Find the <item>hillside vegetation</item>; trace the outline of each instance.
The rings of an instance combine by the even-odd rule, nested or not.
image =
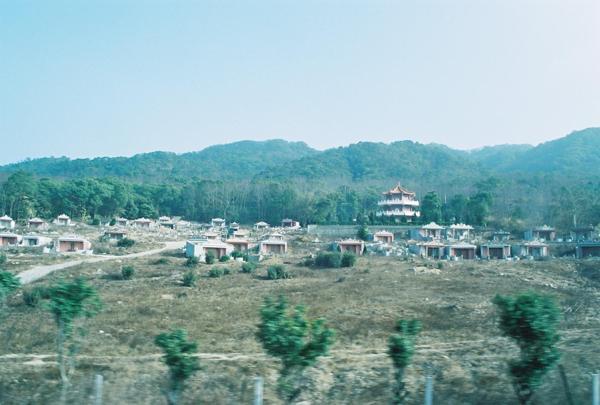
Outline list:
[[[347,146],[320,151],[314,150],[302,142],[289,142],[282,140],[256,141],[244,141],[212,146],[197,152],[178,154],[167,152],[154,152],[125,157],[82,159],[56,158],[52,157],[29,160],[0,167],[0,172],[9,173],[23,170],[39,176],[68,178],[81,177],[104,177],[111,176],[134,180],[139,179],[152,179],[156,181],[173,181],[183,177],[197,177],[214,180],[239,179],[252,179],[258,174],[279,178],[297,177],[314,180],[326,180],[332,178],[345,182],[384,179],[398,179],[432,178],[438,174],[451,172],[452,176],[473,176],[473,171],[487,168],[490,174],[499,174],[503,171],[537,173],[557,172],[566,175],[600,175],[600,128],[589,128],[574,132],[562,138],[533,147],[529,145],[503,145],[486,147],[468,152],[452,149],[442,145],[402,141],[390,143],[361,142]]]
[[[435,211],[423,217],[443,222],[470,221],[474,225],[489,225],[516,230],[533,224],[548,223],[567,230],[574,224],[600,224],[600,128],[590,128],[535,147],[524,145],[501,145],[467,152],[452,149],[442,145],[400,141],[389,144],[366,142],[320,151],[313,150],[304,143],[275,140],[261,142],[247,141],[209,147],[201,151],[182,154],[155,152],[131,157],[83,159],[51,158],[35,159],[0,167],[0,214],[7,214],[20,221],[34,215],[49,219],[64,212],[75,218],[108,218],[121,215],[126,217],[170,215],[205,222],[216,216],[246,223],[262,220],[277,224],[283,217],[291,217],[306,223],[353,223],[357,220],[378,221],[374,216],[381,193],[398,182],[417,193],[420,200],[432,191],[429,207]]]

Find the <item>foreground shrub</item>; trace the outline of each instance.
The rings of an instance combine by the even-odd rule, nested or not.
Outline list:
[[[407,366],[409,365],[414,354],[414,349],[416,338],[420,331],[421,325],[418,320],[399,320],[395,328],[395,334],[391,335],[388,341],[388,354],[392,361],[394,368],[395,385],[393,391],[393,403],[398,404],[402,404],[408,394],[404,380],[404,374]]]
[[[233,259],[242,258],[243,258],[244,254],[242,252],[233,250],[235,251],[232,251],[231,256]]]
[[[270,280],[286,279],[291,278],[289,274],[285,269],[283,265],[271,265],[267,270],[267,278]]]
[[[158,259],[153,262],[154,265],[162,265],[169,264],[169,260],[168,259],[163,257]]]
[[[341,260],[341,267],[352,267],[355,265],[356,261],[356,255],[350,252],[346,252],[342,255]]]
[[[117,241],[117,247],[126,248],[132,247],[135,243],[136,242],[132,239],[125,237]]]
[[[250,262],[244,262],[243,264],[242,262],[241,272],[244,273],[253,273],[257,266],[256,263]]]
[[[42,299],[49,299],[49,292],[47,288],[42,286],[36,286],[34,287],[23,291],[23,302],[28,306],[33,307],[37,307]]]
[[[182,282],[184,286],[189,287],[194,287],[197,281],[197,276],[194,270],[189,270],[184,274]]]
[[[214,253],[209,251],[205,255],[205,260],[206,264],[212,264],[214,263],[216,258],[215,257]]]
[[[163,350],[164,354],[162,360],[169,369],[169,380],[167,389],[164,391],[169,405],[173,405],[178,404],[181,395],[184,389],[186,380],[200,369],[198,359],[196,356],[197,350],[197,343],[192,341],[188,341],[186,331],[181,329],[172,332],[159,334],[155,339],[155,344]]]
[[[499,326],[504,335],[513,339],[520,349],[520,358],[509,362],[509,370],[515,392],[521,404],[529,404],[536,389],[540,386],[542,378],[561,357],[555,345],[559,339],[556,329],[559,319],[559,312],[551,297],[545,296],[531,292],[514,297],[497,295],[493,301],[499,310],[500,316]]]
[[[123,280],[129,280],[134,276],[135,270],[133,266],[125,266],[121,269],[121,273]]]
[[[20,286],[20,280],[14,275],[10,272],[6,271],[0,271],[0,307],[3,306],[4,302],[8,296]]]
[[[108,247],[104,246],[98,246],[98,245],[93,248],[93,252],[96,254],[108,254],[110,253],[110,249]]]
[[[226,255],[224,255],[219,258],[219,262],[226,262],[230,260],[230,256]]]
[[[223,276],[223,271],[221,268],[217,267],[214,267],[210,269],[208,275],[212,278],[218,278],[222,276]]]
[[[340,252],[320,252],[316,257],[314,262],[316,267],[329,268],[339,268],[341,265],[341,260],[342,260]]]
[[[73,325],[78,318],[86,317],[90,317],[97,313],[102,306],[95,289],[89,285],[80,277],[71,282],[65,281],[60,281],[55,285],[49,289],[49,295],[50,301],[47,308],[53,314],[57,327],[57,352],[59,369],[63,388],[67,386],[68,382],[68,377],[73,370],[67,371],[65,357],[65,345],[72,335],[73,329]],[[70,361],[69,364],[74,365]]]
[[[296,306],[292,312],[288,311],[287,302],[281,295],[276,303],[270,298],[266,299],[260,311],[261,321],[257,335],[257,339],[261,342],[264,349],[268,354],[281,360],[281,368],[278,380],[278,392],[280,396],[286,403],[290,403],[299,396],[301,388],[299,382],[305,369],[313,365],[319,357],[326,355],[333,341],[334,335],[333,330],[327,328],[323,319],[318,319],[314,321],[307,320],[304,315],[305,311],[302,306]]]
[[[196,267],[199,263],[199,261],[198,257],[192,256],[191,256],[187,258],[185,265],[188,267]]]

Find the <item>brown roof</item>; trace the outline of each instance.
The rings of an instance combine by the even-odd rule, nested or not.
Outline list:
[[[383,193],[384,195],[393,194],[402,194],[415,195],[415,193],[408,190],[404,188],[398,183],[395,187],[388,191]]]

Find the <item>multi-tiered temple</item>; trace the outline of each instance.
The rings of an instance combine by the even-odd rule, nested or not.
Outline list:
[[[378,202],[379,209],[378,216],[382,216],[401,219],[409,222],[414,218],[420,216],[419,206],[419,202],[416,198],[416,194],[403,188],[399,183],[395,187],[388,191],[383,193],[384,199]]]

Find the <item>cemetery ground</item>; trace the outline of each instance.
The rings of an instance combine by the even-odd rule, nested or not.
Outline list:
[[[191,339],[198,340],[202,370],[190,379],[182,403],[238,404],[251,403],[254,376],[265,377],[265,403],[280,403],[275,391],[278,362],[265,354],[255,337],[259,320],[259,309],[265,297],[284,294],[292,304],[305,304],[309,318],[323,317],[337,333],[330,354],[308,370],[301,400],[316,404],[381,404],[390,400],[393,367],[385,349],[397,319],[421,319],[423,330],[418,338],[415,355],[406,377],[411,395],[407,403],[422,403],[425,374],[434,374],[434,403],[457,404],[517,403],[507,373],[507,361],[518,356],[518,347],[499,333],[497,315],[491,300],[495,295],[534,291],[554,296],[563,314],[559,328],[561,358],[575,403],[588,402],[591,395],[590,373],[600,368],[598,337],[600,329],[600,261],[564,259],[544,261],[466,261],[450,262],[371,256],[360,257],[355,267],[342,269],[316,269],[299,265],[310,246],[295,246],[291,255],[262,262],[253,274],[240,273],[241,263],[199,264],[196,268],[199,278],[195,287],[182,287],[182,276],[188,270],[181,252],[171,251],[149,257],[81,265],[57,272],[24,288],[48,286],[60,279],[69,279],[82,275],[96,288],[103,302],[103,310],[95,317],[78,322],[86,333],[77,337],[78,349],[68,395],[70,403],[90,403],[96,373],[104,376],[104,401],[108,404],[164,404],[162,392],[167,372],[153,339],[158,333],[177,328],[186,328]],[[60,383],[55,354],[56,325],[42,302],[37,308],[24,305],[21,292],[10,297],[0,317],[0,402],[4,404],[57,403],[60,396]],[[534,401],[540,404],[565,404],[565,394],[557,367],[546,375]],[[282,262],[293,278],[273,281],[265,278],[267,266]],[[216,266],[232,269],[230,274],[217,278],[208,277],[209,270]],[[133,279],[123,280],[119,275],[126,264],[135,267]],[[19,265],[14,263],[7,270],[19,272]]]

